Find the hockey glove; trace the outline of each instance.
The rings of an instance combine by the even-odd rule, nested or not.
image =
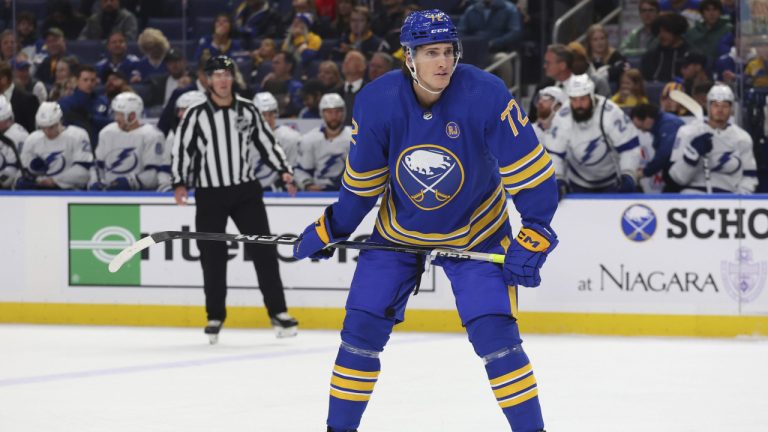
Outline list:
[[[712,133],[705,133],[694,138],[691,142],[691,146],[695,149],[699,156],[704,156],[711,152],[713,148],[712,137]]]
[[[103,191],[107,189],[106,185],[98,181],[97,182],[91,183],[88,188],[91,191]]]
[[[335,249],[326,247],[330,244],[345,240],[349,237],[335,237],[331,229],[330,222],[332,214],[332,207],[327,207],[323,215],[314,223],[309,225],[299,237],[293,248],[293,257],[299,260],[309,257],[311,259],[327,259],[333,256]]]
[[[128,191],[133,189],[131,183],[129,179],[125,177],[119,177],[114,180],[108,185],[107,189],[111,190],[122,191]]]
[[[618,190],[619,193],[631,193],[636,192],[636,184],[635,180],[632,175],[626,174],[622,174],[622,175],[619,181]]]
[[[36,157],[30,161],[29,168],[33,173],[39,175],[47,173],[49,167],[47,161],[39,157]]]
[[[537,224],[532,224],[522,228],[514,241],[507,251],[503,268],[503,274],[505,281],[508,285],[522,285],[528,287],[538,287],[541,281],[540,270],[548,255],[558,244],[557,236],[550,228]]]

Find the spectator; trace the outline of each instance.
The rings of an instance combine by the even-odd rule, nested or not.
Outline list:
[[[696,48],[696,50],[704,54],[708,60],[708,64],[712,64],[715,60],[719,58],[719,43],[726,34],[733,32],[734,28],[727,18],[722,17],[723,6],[720,0],[702,0],[699,7],[702,16],[702,20],[697,22],[688,31],[685,37],[689,45]]]
[[[706,83],[711,81],[706,71],[707,59],[705,55],[692,51],[688,51],[680,62],[680,76],[683,82],[683,86],[687,94],[692,95],[695,86],[702,83]]]
[[[0,94],[4,95],[6,100],[10,101],[15,121],[30,132],[35,130],[35,114],[39,105],[37,98],[33,95],[16,86],[13,79],[13,72],[9,63],[5,62],[0,62]]]
[[[41,104],[34,117],[39,129],[31,133],[25,142],[21,154],[22,165],[29,175],[20,179],[17,183],[17,188],[28,189],[84,189],[87,183],[93,160],[92,148],[87,131],[75,126],[63,126],[62,121],[62,108],[55,102],[46,102]]]
[[[537,102],[538,92],[545,87],[555,86],[561,89],[564,88],[564,83],[573,75],[572,70],[574,58],[573,54],[565,45],[559,44],[549,45],[544,55],[543,69],[545,73],[545,79],[541,81],[538,85],[530,106],[529,113],[529,118],[533,121],[537,121]]]
[[[490,52],[495,54],[492,61],[498,61],[511,51],[516,49],[523,35],[522,16],[514,4],[503,0],[476,0],[474,4],[467,9],[460,19],[458,30],[462,37],[477,36],[488,39]],[[497,75],[504,80],[508,87],[512,85],[512,67],[511,62],[505,62],[498,70]]]
[[[28,93],[32,94],[37,98],[39,103],[46,101],[48,96],[48,92],[46,86],[41,82],[32,77],[30,70],[31,64],[24,53],[19,53],[14,61],[12,61],[12,65],[15,71],[15,84]]]
[[[103,83],[108,74],[113,71],[119,71],[127,77],[131,77],[135,74],[138,74],[138,64],[140,60],[137,56],[128,53],[127,41],[125,35],[119,31],[115,31],[109,37],[107,41],[107,53],[105,57],[95,64],[98,76]]]
[[[723,9],[722,13],[735,28],[738,17],[738,11],[737,0],[722,0]]]
[[[38,49],[40,44],[38,43],[37,26],[37,20],[33,12],[27,11],[22,11],[17,14],[16,23],[17,45],[22,49],[30,47],[33,55]],[[33,56],[29,52],[30,58]]]
[[[696,83],[692,86],[691,97],[700,105],[706,107],[707,105],[707,97],[708,93],[715,84],[707,79],[703,81]]]
[[[80,39],[101,40],[106,40],[113,31],[119,31],[124,34],[126,38],[132,41],[136,40],[138,32],[138,24],[136,16],[127,10],[121,7],[120,0],[100,0],[101,9],[89,17],[79,37]]]
[[[277,51],[275,42],[272,38],[267,38],[262,40],[259,48],[251,52],[252,67],[251,71],[250,84],[254,90],[259,91],[263,80],[272,71],[272,60]]]
[[[338,37],[340,35],[348,34],[350,31],[351,13],[355,5],[354,0],[337,0],[337,4],[336,19],[332,22],[331,31],[334,35],[334,37]],[[399,38],[398,36],[397,44],[399,45]],[[399,26],[398,28],[398,35],[399,33]]]
[[[662,89],[660,97],[661,109],[663,111],[680,117],[688,115],[688,111],[675,101],[671,99],[670,95],[673,90],[684,91],[682,84],[673,81],[666,84]]]
[[[660,7],[662,12],[669,12],[681,16],[686,19],[691,26],[702,19],[699,10],[699,5],[701,0],[660,0]]]
[[[163,106],[168,103],[173,93],[177,88],[186,86],[191,83],[191,79],[188,75],[186,62],[177,50],[171,49],[166,56],[165,61],[167,73],[159,75],[154,75],[149,81],[150,91],[146,101],[146,107],[152,107]]]
[[[140,60],[136,66],[138,73],[131,77],[131,82],[149,81],[153,76],[167,73],[165,58],[170,49],[170,44],[164,34],[159,30],[152,28],[146,28],[140,35],[138,39],[139,48],[144,55]]]
[[[372,81],[384,74],[390,71],[394,68],[394,58],[390,55],[384,52],[374,53],[368,65],[368,77],[369,81]]]
[[[141,121],[144,106],[141,98],[133,92],[120,93],[112,102],[111,106],[115,121],[103,128],[99,134],[99,144],[95,150],[95,161],[90,177],[90,190],[146,190],[171,191],[170,162],[171,152],[164,149],[165,137],[156,127]],[[125,158],[125,154],[130,154],[131,158]]]
[[[49,6],[49,12],[42,25],[43,32],[53,27],[61,29],[68,40],[77,39],[80,35],[86,23],[86,19],[78,12],[73,9],[72,3],[68,0],[54,0]]]
[[[678,192],[669,180],[669,169],[671,165],[670,159],[676,138],[678,129],[685,124],[678,116],[662,111],[657,106],[644,103],[633,107],[630,113],[630,118],[637,129],[651,134],[653,138],[650,148],[644,149],[645,157],[645,164],[638,173],[638,178],[649,178],[652,185],[657,186],[650,189],[655,190],[662,186],[664,192]]]
[[[322,39],[316,34],[309,30],[313,20],[312,15],[305,13],[298,13],[291,24],[282,46],[282,51],[294,56],[295,60],[304,66],[308,65],[310,61],[314,60],[322,44]]]
[[[53,85],[55,81],[57,68],[57,64],[66,54],[67,49],[64,34],[59,28],[49,28],[45,33],[45,44],[43,47],[44,54],[35,59],[35,78],[41,81],[47,85]]]
[[[563,107],[569,105],[569,100],[562,89],[555,86],[549,86],[539,91],[536,105],[538,117],[533,127],[540,142],[544,142],[544,136],[550,129],[552,121],[559,110]]]
[[[292,167],[296,165],[301,137],[301,134],[292,128],[286,125],[278,126],[276,121],[278,114],[278,105],[277,101],[273,95],[267,92],[261,92],[254,95],[253,102],[272,131],[283,149],[285,153],[287,163]],[[253,152],[254,160],[251,165],[255,167],[254,171],[263,189],[277,192],[286,190],[285,185],[277,172],[270,168],[259,155]]]
[[[318,70],[317,79],[324,85],[324,93],[341,93],[343,88],[343,82],[341,78],[341,73],[336,63],[329,60],[320,63]]]
[[[105,95],[110,103],[110,107],[112,102],[119,94],[128,92],[133,93],[135,92],[128,83],[128,78],[123,73],[118,70],[113,70],[108,72],[106,79],[104,81],[104,87]]]
[[[75,72],[79,66],[79,63],[76,58],[72,56],[68,56],[61,59],[56,65],[55,82],[49,94],[49,101],[57,101],[64,97],[71,95],[77,86],[77,79],[75,76]]]
[[[654,23],[653,27],[654,33],[658,39],[658,46],[646,52],[641,61],[641,70],[646,81],[671,81],[675,76],[679,76],[678,59],[682,58],[690,48],[683,37],[688,27],[687,21],[679,15],[668,13],[661,13]]]
[[[381,4],[382,8],[375,16],[373,20],[373,30],[375,34],[383,37],[392,50],[400,46],[400,31],[404,21],[405,15],[405,10],[403,6],[403,0],[382,0]]]
[[[14,60],[18,51],[16,41],[16,39],[12,30],[4,30],[0,35],[0,61],[9,62]]]
[[[111,122],[108,111],[109,103],[106,97],[96,94],[95,89],[98,82],[95,67],[88,65],[81,65],[77,72],[77,86],[72,94],[59,100],[59,104],[64,114],[65,124],[74,125],[86,130],[91,138],[91,142],[96,146],[98,134],[102,128]]]
[[[346,161],[352,137],[352,128],[343,125],[346,109],[344,101],[340,95],[335,93],[330,93],[323,96],[319,106],[323,121],[323,127],[314,128],[302,137],[295,169],[295,179],[297,184],[302,190],[314,192],[319,191],[337,191],[341,184],[341,177],[345,170]]]
[[[589,62],[596,75],[605,79],[611,84],[617,84],[627,65],[626,60],[622,54],[609,45],[607,30],[600,24],[595,24],[590,26],[587,32],[587,42],[586,49]]]
[[[245,47],[249,47],[248,42],[253,39],[273,38],[280,37],[283,33],[280,15],[274,10],[269,1],[265,0],[243,0],[236,8],[234,14],[234,19],[235,29],[243,39]]]
[[[185,94],[192,91],[198,91],[204,93],[208,92],[208,78],[205,69],[206,61],[200,61],[197,66],[196,77],[197,79],[192,83],[184,87],[177,88],[172,94],[165,106],[158,120],[157,127],[167,136],[171,130],[176,128],[178,124],[178,120],[176,114],[176,104],[180,97]]]
[[[312,79],[305,82],[301,90],[302,100],[304,105],[297,116],[302,119],[320,119],[319,102],[324,93],[324,85],[318,80]]]
[[[746,85],[760,88],[764,88],[768,87],[768,36],[764,35],[761,35],[753,40],[756,56],[748,61],[744,70],[745,80]]]
[[[366,60],[362,53],[352,50],[347,53],[342,64],[342,72],[344,80],[343,87],[341,95],[345,103],[346,109],[345,125],[351,125],[354,102],[357,94],[366,83],[364,80],[364,76],[366,69]]]
[[[639,14],[642,25],[632,30],[620,44],[619,51],[628,57],[641,57],[648,49],[652,49],[658,42],[655,34],[652,29],[652,24],[659,14],[660,10],[659,2],[656,0],[641,0],[638,5]]]
[[[641,72],[637,69],[629,69],[623,73],[620,82],[619,90],[612,96],[611,101],[615,103],[622,108],[631,108],[637,105],[643,104],[647,104],[648,100],[645,88],[645,83]]]
[[[4,95],[0,95],[0,142],[0,162],[0,189],[7,189],[13,186],[16,180],[21,174],[21,165],[20,154],[23,148],[24,142],[29,135],[28,131],[14,121],[13,113],[11,105]]]
[[[303,105],[300,95],[300,91],[302,86],[301,82],[293,78],[294,71],[296,67],[296,61],[292,55],[284,52],[279,52],[273,57],[272,66],[272,72],[266,76],[261,86],[263,90],[271,93],[277,98],[278,102],[280,117],[289,117],[297,115],[300,109]]]
[[[334,60],[342,60],[347,53],[352,50],[358,51],[364,54],[367,59],[370,59],[373,53],[389,49],[389,45],[371,31],[371,20],[369,9],[363,6],[355,6],[351,12],[350,25],[350,31],[342,36],[338,46],[334,49],[333,56]]]
[[[573,60],[572,73],[578,75],[587,74],[595,85],[597,93],[605,97],[610,97],[611,93],[611,88],[607,79],[601,75],[597,74],[595,70],[589,62],[587,52],[583,45],[578,42],[574,41],[568,44],[568,49],[573,53]]]
[[[234,31],[232,18],[227,13],[220,13],[215,18],[213,26],[213,33],[200,39],[193,58],[196,62],[203,58],[208,58],[219,55],[225,55],[231,58],[234,53],[241,51],[240,41],[233,39]]]
[[[329,22],[334,21],[336,14],[336,0],[314,0],[315,11],[317,16],[319,20],[323,20]]]

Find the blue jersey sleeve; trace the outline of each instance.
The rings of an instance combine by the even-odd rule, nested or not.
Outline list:
[[[495,95],[493,103],[488,106],[493,110],[485,126],[486,140],[493,155],[497,158],[504,187],[513,198],[515,206],[522,217],[524,226],[533,223],[549,225],[557,206],[558,196],[553,164],[549,154],[539,142],[532,125],[522,107],[514,97],[510,96],[500,80],[491,94]]]

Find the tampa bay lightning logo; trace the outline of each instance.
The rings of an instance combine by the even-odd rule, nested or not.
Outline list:
[[[66,159],[61,151],[57,151],[49,154],[45,159],[45,165],[46,169],[44,175],[49,176],[54,176],[59,174],[65,170],[66,164]]]
[[[107,171],[117,174],[125,174],[133,172],[138,165],[138,156],[137,156],[134,148],[125,148],[112,151],[108,154],[105,160],[105,164]]]
[[[608,146],[602,144],[602,137],[598,137],[598,138],[591,140],[584,151],[579,161],[582,166],[593,166],[601,162],[608,154]]]
[[[622,216],[621,227],[626,237],[631,240],[637,242],[642,242],[650,239],[655,233],[657,226],[657,218],[654,212],[647,206],[640,204],[634,204],[626,209]]]
[[[431,144],[423,144],[410,147],[403,151],[398,158],[396,173],[398,184],[408,196],[414,205],[423,210],[434,210],[447,204],[460,190],[463,185],[464,179],[463,167],[457,156],[445,148]]]
[[[753,261],[753,254],[750,248],[745,247],[741,247],[736,250],[735,256],[736,260],[732,262],[726,261],[721,261],[721,276],[729,296],[735,300],[744,303],[752,302],[759,297],[763,290],[768,272],[768,265],[765,261],[757,262]]]

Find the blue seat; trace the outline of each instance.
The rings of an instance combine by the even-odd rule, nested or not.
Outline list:
[[[97,40],[73,40],[67,42],[67,48],[68,54],[74,55],[79,59],[80,63],[90,64],[94,64],[104,56],[106,52],[104,42]]]
[[[37,19],[44,19],[47,15],[47,0],[25,0],[17,3],[16,9],[17,7],[16,13],[24,11],[29,11],[35,14]]]
[[[195,19],[194,30],[195,39],[198,39],[204,36],[211,35],[213,32],[213,27],[215,19],[215,16],[199,16]]]
[[[219,13],[228,12],[227,2],[219,0],[189,0],[188,7],[188,16],[198,18],[209,17],[212,19]]]
[[[161,31],[169,40],[176,39],[183,39],[184,31],[183,20],[179,18],[150,18],[147,22],[147,27],[155,28]]]
[[[651,82],[646,82],[646,93],[650,103],[659,106],[660,102],[661,93],[666,83],[664,82],[653,81]]]

